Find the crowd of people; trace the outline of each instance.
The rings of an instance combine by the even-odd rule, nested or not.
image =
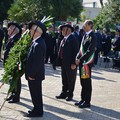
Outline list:
[[[4,45],[4,59],[0,56],[0,61],[5,63],[8,58],[10,50],[17,42],[26,29],[30,29],[30,35],[32,40],[31,43],[30,48],[26,57],[25,76],[28,81],[28,84],[33,105],[34,106],[32,110],[28,111],[27,117],[42,117],[44,112],[43,111],[42,88],[42,82],[45,78],[45,64],[51,63],[55,71],[57,66],[61,66],[61,75],[62,89],[59,95],[56,96],[56,99],[64,99],[67,101],[72,101],[74,94],[74,90],[77,72],[77,67],[79,66],[80,81],[82,88],[80,101],[74,104],[80,108],[89,108],[91,105],[92,85],[91,74],[91,70],[94,65],[97,65],[100,53],[105,57],[104,62],[109,62],[108,56],[110,55],[112,48],[115,55],[113,61],[115,66],[120,66],[119,60],[120,54],[120,30],[118,27],[113,38],[111,34],[110,29],[104,29],[103,32],[98,29],[94,32],[94,26],[92,20],[86,20],[83,24],[83,28],[79,30],[79,26],[73,26],[67,23],[61,25],[56,28],[52,24],[47,30],[44,24],[40,21],[33,21],[28,24],[24,23],[20,25],[15,22],[8,22],[7,32],[0,26],[0,55],[2,49],[3,38],[5,38]],[[19,78],[18,82],[16,87],[11,94],[6,100],[10,103],[16,103],[20,101],[21,83],[21,78]]]

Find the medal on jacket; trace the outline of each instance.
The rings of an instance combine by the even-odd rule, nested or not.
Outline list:
[[[86,42],[91,41],[91,36],[87,35],[84,37],[84,39],[83,43],[85,44]]]

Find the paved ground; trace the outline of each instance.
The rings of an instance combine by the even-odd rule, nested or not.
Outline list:
[[[59,100],[55,99],[55,96],[59,94],[61,90],[61,83],[60,68],[57,68],[57,71],[53,70],[50,64],[46,64],[46,80],[43,81],[43,90],[44,110],[44,114],[43,118],[35,118],[32,120],[39,120],[37,119],[44,120],[120,120],[120,72],[117,71],[119,70],[113,70],[110,68],[104,68],[103,65],[101,67],[97,66],[93,68],[92,76],[93,82],[93,90],[92,99],[91,103],[92,105],[90,109],[81,109],[75,106],[74,105],[75,101],[79,100],[80,98],[80,89],[81,91],[79,76],[77,76],[76,84],[74,94],[74,100],[70,102],[66,102],[65,100]],[[5,105],[0,113],[0,120],[26,120],[29,119],[24,117],[28,110],[32,108],[32,105],[28,87],[27,82],[23,75],[22,80],[22,90],[20,103],[16,104],[10,104],[6,102]],[[7,88],[8,90],[8,85],[6,84],[0,90],[0,106],[6,96]],[[0,78],[1,80],[1,75],[3,72],[3,67],[1,63],[0,64]]]

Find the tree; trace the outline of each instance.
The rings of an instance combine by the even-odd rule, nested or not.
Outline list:
[[[13,0],[1,0],[0,3],[0,21],[4,21],[3,20],[7,19],[8,16],[7,12],[10,7],[11,3],[13,3]]]
[[[81,0],[51,0],[51,10],[52,16],[55,16],[56,20],[63,20],[63,21],[67,20],[67,19],[69,16],[75,18],[77,18],[80,14],[80,13],[82,10],[83,9],[82,4],[80,1]]]
[[[79,15],[82,9],[82,5],[80,1],[78,0],[18,0],[13,3],[9,11],[8,10],[9,17],[7,17],[11,20],[15,20],[19,22],[23,22],[32,20],[33,19],[40,19],[44,16],[46,15],[46,16],[50,15],[56,18],[54,19],[57,20],[63,20],[65,21],[68,17],[69,16],[74,17],[72,18],[77,18]]]
[[[8,12],[9,16],[7,17],[11,20],[14,20],[18,22],[24,22],[32,20],[41,19],[44,13],[44,9],[46,9],[45,6],[42,5],[42,1],[36,0],[18,0],[14,2],[11,7],[9,11]]]
[[[119,13],[120,9],[120,1],[116,0],[108,0],[108,1],[105,5],[103,9],[101,11],[99,15],[94,19],[95,27],[98,28],[96,27],[102,28],[106,27],[107,29],[107,27],[112,28],[114,28],[117,23],[120,23],[120,11]]]

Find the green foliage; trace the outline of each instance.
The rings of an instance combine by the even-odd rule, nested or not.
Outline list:
[[[25,72],[25,64],[26,60],[27,52],[30,46],[31,39],[30,38],[29,31],[27,31],[16,44],[15,44],[13,48],[11,48],[8,59],[7,60],[5,64],[3,77],[2,80],[3,83],[9,83],[10,85],[8,92],[8,94],[15,88],[17,81]]]
[[[13,20],[19,22],[24,22],[33,20],[37,20],[41,19],[44,15],[47,15],[48,17],[49,13],[50,12],[46,12],[46,9],[48,9],[48,6],[46,4],[47,1],[49,0],[46,0],[46,2],[45,1],[41,0],[18,0],[14,2],[14,5],[13,3],[9,11],[8,12],[9,16],[7,17],[11,20]]]
[[[32,20],[34,17],[36,20],[36,7],[34,3],[33,4],[31,0],[18,0],[14,2],[11,7],[9,11],[8,12],[9,16],[7,17],[11,20],[14,20],[18,22],[24,22]]]
[[[120,0],[108,0],[108,4],[106,4],[107,10],[108,8],[108,13],[111,21],[117,23],[119,23],[120,21]]]
[[[75,18],[77,18],[80,14],[81,10],[83,9],[82,4],[80,1],[81,0],[56,0],[58,1],[54,0],[51,0],[51,10],[52,16],[55,16],[56,20],[61,20],[65,21],[69,16]]]
[[[108,0],[108,4],[107,2],[104,7],[101,11],[99,15],[94,19],[95,27],[96,28],[114,28],[117,23],[120,23],[120,1],[116,0]]]
[[[35,19],[41,19],[45,14],[46,16],[50,15],[55,17],[55,20],[65,20],[68,18],[66,17],[72,16],[70,17],[76,18],[78,17],[83,7],[82,6],[81,2],[78,0],[16,0],[12,5],[9,11],[8,10],[9,17],[7,17],[11,20],[14,20],[18,22],[24,22],[29,21]]]

